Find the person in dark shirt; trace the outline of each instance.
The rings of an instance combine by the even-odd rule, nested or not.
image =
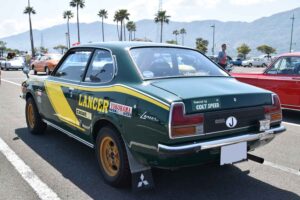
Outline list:
[[[218,60],[217,60],[219,65],[225,69],[225,68],[227,65],[227,59],[226,48],[227,48],[226,44],[222,44],[221,49],[222,47],[222,51],[219,52],[218,56]]]

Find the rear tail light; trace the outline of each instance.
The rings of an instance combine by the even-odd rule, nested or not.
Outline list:
[[[272,105],[264,107],[265,114],[265,118],[269,120],[270,120],[271,123],[282,121],[282,112],[279,98],[276,94],[272,95]]]
[[[203,114],[187,115],[185,115],[184,103],[177,103],[172,105],[172,107],[170,115],[170,125],[169,129],[170,134],[170,138],[177,138],[193,136],[203,134],[203,128],[204,118]]]

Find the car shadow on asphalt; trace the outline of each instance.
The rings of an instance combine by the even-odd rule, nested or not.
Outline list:
[[[46,161],[52,165],[55,169],[93,199],[193,199],[281,199],[300,199],[297,194],[284,190],[249,176],[249,171],[244,171],[232,165],[220,167],[214,165],[185,168],[176,171],[160,170],[157,169],[153,170],[154,179],[156,187],[155,190],[133,193],[130,188],[120,189],[114,188],[107,185],[99,172],[95,157],[94,150],[74,140],[60,132],[48,127],[44,135],[31,135],[26,128],[15,129],[15,131],[19,138],[23,141],[33,150]]]
[[[290,123],[294,123],[300,125],[300,111],[287,110],[283,110],[283,120],[286,122]]]

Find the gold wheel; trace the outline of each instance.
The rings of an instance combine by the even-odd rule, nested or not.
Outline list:
[[[103,138],[100,145],[99,153],[102,166],[107,175],[111,176],[112,177],[116,176],[118,174],[120,167],[120,160],[119,151],[117,145],[113,139],[111,137],[107,136]]]
[[[30,127],[31,128],[33,129],[35,125],[34,109],[32,104],[30,104],[32,103],[28,104],[27,111],[27,115],[28,123]]]

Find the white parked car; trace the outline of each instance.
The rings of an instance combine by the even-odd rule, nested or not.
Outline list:
[[[13,59],[5,61],[6,62],[1,63],[1,69],[5,70],[14,69],[23,69],[25,66],[25,59],[22,57],[21,57],[17,56],[19,57],[14,57]]]
[[[270,62],[266,59],[260,58],[253,58],[246,60],[242,61],[242,66],[246,67],[250,67],[254,66],[259,67],[266,67],[269,63]]]

